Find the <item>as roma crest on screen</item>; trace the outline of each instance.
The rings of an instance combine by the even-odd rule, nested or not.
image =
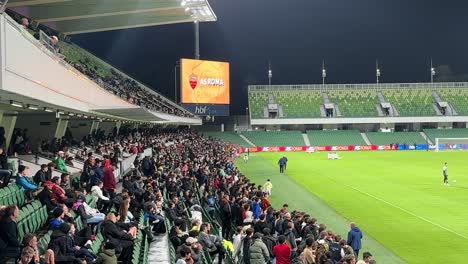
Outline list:
[[[190,74],[189,82],[192,89],[195,89],[198,83],[197,76],[196,76],[192,74],[191,76]]]

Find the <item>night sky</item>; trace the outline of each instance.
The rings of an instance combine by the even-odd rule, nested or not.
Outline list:
[[[227,61],[231,63],[231,114],[244,114],[247,101],[247,84],[268,84],[267,71],[268,60],[272,63],[273,75],[272,84],[300,84],[321,83],[321,63],[324,58],[327,68],[327,83],[364,83],[375,82],[375,60],[379,60],[382,82],[426,82],[430,81],[429,62],[431,56],[437,68],[439,81],[468,81],[468,5],[468,1],[398,0],[209,0],[219,21],[200,24],[200,47],[201,59]],[[174,95],[174,64],[180,58],[193,58],[194,48],[193,23],[182,24],[114,31],[73,36],[73,41],[133,77],[172,99]]]

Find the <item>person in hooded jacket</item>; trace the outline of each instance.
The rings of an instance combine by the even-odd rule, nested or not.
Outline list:
[[[81,260],[78,258],[76,258],[71,248],[69,248],[70,244],[68,243],[69,235],[68,235],[71,228],[70,224],[66,223],[62,223],[58,229],[53,231],[51,235],[51,239],[47,248],[55,252],[55,263],[74,264],[81,264]]]
[[[269,263],[270,259],[270,255],[266,246],[263,242],[261,233],[255,233],[252,237],[252,243],[250,247],[250,264],[264,264]]]
[[[95,264],[117,264],[117,259],[115,251],[115,245],[111,242],[107,242],[103,244],[102,251],[98,254],[98,258],[96,259]]]
[[[257,196],[254,200],[254,202],[252,204],[252,208],[254,219],[259,219],[259,218],[262,213],[262,209],[260,204],[260,200]]]
[[[83,221],[86,221],[87,224],[98,224],[105,220],[105,215],[97,210],[93,208],[92,208],[86,203],[84,194],[78,194],[76,201],[73,205],[72,209],[79,215],[81,216]]]

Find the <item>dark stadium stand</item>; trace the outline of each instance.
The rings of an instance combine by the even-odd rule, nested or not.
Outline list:
[[[307,133],[311,146],[338,146],[357,145],[362,146],[367,145],[358,130],[326,130],[321,131],[315,130],[308,130]]]
[[[367,132],[366,134],[369,140],[373,144],[378,145],[401,144],[427,144],[426,140],[423,138],[419,132]]]
[[[247,138],[254,144],[257,146],[305,146],[304,140],[300,131],[272,131],[268,132],[260,131],[249,131],[241,133]]]
[[[468,138],[468,129],[462,128],[454,128],[450,129],[424,129],[424,133],[428,136],[433,143],[434,143],[436,138]]]

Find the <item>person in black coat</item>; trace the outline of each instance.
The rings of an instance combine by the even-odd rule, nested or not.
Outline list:
[[[232,211],[231,206],[229,201],[229,197],[230,196],[226,195],[222,198],[220,206],[221,216],[220,214],[222,225],[222,234],[225,239],[230,239],[231,221],[232,215]]]
[[[48,174],[48,165],[46,164],[42,164],[40,170],[36,172],[36,173],[33,178],[35,183],[39,186],[40,184],[44,184],[47,180]]]
[[[37,197],[41,203],[41,204],[46,206],[47,207],[47,211],[50,212],[54,210],[58,205],[55,199],[54,199],[52,191],[53,183],[49,181],[46,181],[44,184],[44,189],[39,193]]]
[[[2,212],[0,223],[0,262],[5,259],[14,258],[19,258],[22,245],[19,240],[18,227],[16,221],[19,214],[19,209],[16,205],[12,205],[5,208]]]
[[[263,232],[262,240],[266,246],[272,259],[275,257],[273,252],[273,248],[277,245],[277,240],[271,235],[271,231],[269,228],[265,228],[262,230],[262,234]]]
[[[102,224],[103,236],[107,238],[109,241],[118,246],[116,249],[116,252],[121,252],[119,259],[125,263],[131,256],[134,237],[130,234],[126,232],[121,228],[117,224],[117,218],[114,213],[109,213],[106,218],[106,219]]]
[[[49,241],[48,249],[55,251],[55,263],[77,264],[81,264],[81,260],[75,257],[73,250],[68,242],[69,238],[69,233],[71,226],[67,223],[62,223],[58,229],[53,231],[50,242]]]
[[[8,158],[5,152],[4,151],[3,147],[0,147],[0,169],[7,170],[8,170]]]

